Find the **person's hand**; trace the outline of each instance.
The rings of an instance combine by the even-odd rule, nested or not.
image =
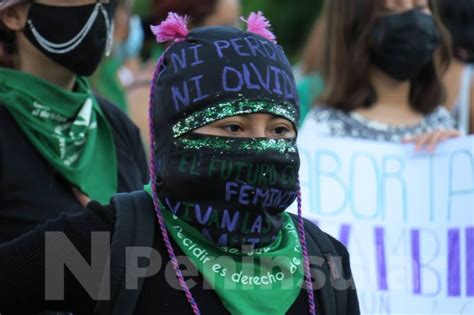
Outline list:
[[[403,143],[415,143],[417,151],[425,150],[429,152],[433,152],[439,143],[449,139],[458,137],[462,135],[460,131],[453,129],[449,130],[440,130],[418,136],[412,138],[404,139]]]
[[[90,202],[90,198],[87,196],[76,187],[72,187],[73,194],[74,194],[76,198],[83,207],[86,207],[89,202]]]

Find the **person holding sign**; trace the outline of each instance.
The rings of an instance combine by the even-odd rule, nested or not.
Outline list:
[[[172,13],[160,25],[151,27],[158,41],[170,43],[157,64],[152,83],[150,97],[151,182],[144,191],[116,195],[107,207],[92,201],[80,215],[65,215],[10,243],[0,246],[0,311],[41,309],[47,307],[87,314],[302,314],[360,314],[347,251],[343,245],[308,221],[285,211],[294,200],[301,201],[298,182],[299,157],[296,145],[296,129],[299,107],[291,65],[269,29],[269,23],[260,12],[249,15],[247,32],[230,26],[198,28],[188,32],[185,18]],[[71,272],[61,273],[67,264]]]
[[[45,1],[5,0],[0,2],[0,125],[2,129],[0,140],[0,243],[11,240],[64,212],[77,213],[83,209],[78,199],[85,195],[106,203],[114,193],[139,189],[148,178],[146,158],[138,130],[129,119],[113,105],[93,95],[86,77],[92,74],[106,51],[111,46],[112,22],[114,4],[108,1],[82,0],[51,0]]]
[[[325,90],[318,106],[312,109],[302,128],[301,135],[310,140],[317,135],[347,137],[394,142],[411,141],[416,142],[418,148],[426,147],[431,150],[439,142],[459,135],[452,117],[442,105],[445,95],[440,73],[445,69],[448,62],[449,54],[444,33],[435,8],[431,11],[427,0],[371,0],[355,1],[335,0],[326,2],[326,13],[327,29],[323,68]]]

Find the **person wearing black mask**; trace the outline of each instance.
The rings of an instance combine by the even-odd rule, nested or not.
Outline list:
[[[111,18],[114,10],[114,1],[76,0],[43,0],[37,1],[5,0],[0,2],[0,125],[2,129],[0,136],[0,243],[13,239],[63,212],[76,213],[82,209],[82,202],[89,197],[106,203],[114,193],[137,190],[148,178],[146,158],[138,130],[120,110],[105,100],[97,98],[92,92],[86,77],[94,72],[104,54],[110,50],[113,25]]]
[[[286,210],[295,199],[301,207],[298,176],[299,156],[296,144],[296,127],[299,116],[299,103],[291,66],[262,13],[251,14],[247,20],[247,31],[228,26],[204,27],[188,30],[185,17],[170,13],[167,19],[152,29],[158,41],[170,44],[156,65],[150,91],[150,164],[151,182],[142,191],[116,195],[107,206],[91,201],[80,215],[62,216],[9,243],[0,246],[0,312],[18,308],[23,311],[49,306],[85,314],[217,314],[274,315],[295,314],[356,315],[360,313],[347,251],[342,244],[301,217],[288,214]],[[85,259],[77,258],[72,264],[90,260],[94,266],[94,273],[65,273],[60,283],[54,284],[58,268],[51,268],[50,261],[61,262],[70,249],[66,243],[73,244],[74,248],[66,258],[80,253]],[[139,286],[133,285],[135,254],[139,254],[142,267]],[[59,238],[51,241],[48,231],[59,231],[70,240],[63,244]],[[53,299],[49,288],[60,294]]]
[[[444,81],[447,89],[447,100],[445,104],[448,109],[452,112],[456,120],[458,128],[466,134],[474,134],[474,79],[473,81],[474,70],[474,1],[470,0],[459,0],[455,1],[445,0],[433,0],[433,5],[437,7],[440,13],[443,22],[451,34],[452,42],[452,56],[450,65],[444,77]]]
[[[444,101],[444,88],[439,75],[446,67],[449,55],[445,37],[436,11],[431,11],[427,0],[359,0],[353,1],[334,0],[326,2],[325,14],[327,23],[326,28],[327,32],[324,47],[323,74],[326,85],[322,96],[302,126],[300,141],[312,141],[316,135],[348,137],[394,142],[414,141],[418,149],[425,148],[433,150],[440,141],[459,135],[451,115],[441,106]]]

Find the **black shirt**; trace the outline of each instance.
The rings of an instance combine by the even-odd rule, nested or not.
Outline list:
[[[71,311],[77,314],[92,314],[96,303],[88,294],[75,277],[67,269],[64,274],[65,292],[63,301],[45,301],[45,231],[62,231],[87,262],[91,262],[91,231],[102,231],[113,232],[115,221],[115,209],[111,206],[104,206],[92,201],[81,214],[65,215],[38,228],[9,243],[0,245],[0,313],[7,315],[13,313],[39,311],[47,308],[62,311]],[[145,315],[157,315],[193,314],[191,308],[177,282],[175,274],[171,266],[159,229],[155,229],[154,247],[161,258],[161,267],[157,273],[145,278],[134,314]],[[202,276],[196,272],[184,279],[196,284],[190,288],[202,314],[229,314],[215,292],[209,286],[205,289]],[[344,246],[332,237],[328,236],[330,241],[342,259],[343,272],[346,280],[351,278],[349,256]],[[287,314],[293,315],[308,314],[308,300],[306,291],[302,290]],[[356,291],[354,287],[348,288],[347,314],[360,314]],[[63,242],[49,242],[49,254],[54,255],[65,255]],[[320,308],[322,295],[316,289],[315,296],[317,307],[317,314],[327,314]],[[105,233],[96,236],[95,242],[102,237],[107,241],[113,241],[113,235]],[[185,256],[173,241],[173,246],[177,257]]]
[[[0,105],[0,243],[11,240],[15,238],[52,218],[57,218],[62,212],[71,214],[80,212],[83,208],[72,193],[72,185],[61,176],[42,156],[24,134],[15,120],[4,106]],[[128,192],[141,189],[149,179],[146,158],[138,129],[120,109],[102,99],[97,99],[112,129],[116,149],[118,180],[118,192]]]

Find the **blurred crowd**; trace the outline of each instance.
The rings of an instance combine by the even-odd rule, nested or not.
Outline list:
[[[448,130],[455,129],[464,134],[474,133],[474,120],[472,78],[474,24],[472,17],[474,13],[474,3],[468,0],[452,1],[447,0],[401,1],[387,1],[387,5],[380,6],[381,1],[356,1],[352,4],[327,3],[324,10],[315,20],[306,42],[295,57],[294,72],[301,104],[301,126],[308,113],[321,131],[335,135],[363,137],[364,130],[354,130],[349,126],[330,131],[323,121],[331,117],[353,119],[355,123],[381,127],[385,130],[403,126],[412,128],[396,130],[393,136],[376,132],[367,138],[396,141],[425,134],[438,129]],[[119,0],[115,16],[114,44],[111,55],[104,60],[92,78],[93,86],[98,94],[110,100],[126,112],[139,127],[145,140],[148,134],[146,111],[150,81],[155,63],[165,47],[156,43],[149,28],[150,24],[158,24],[166,18],[168,12],[172,11],[190,17],[190,26],[239,25],[243,5],[237,0],[177,1],[173,0],[147,1]],[[379,52],[375,52],[373,43],[380,34],[373,34],[373,22],[380,13],[391,15],[401,12],[413,12],[418,10],[433,17],[437,31],[431,51],[420,35],[430,29],[408,29],[400,24],[398,28],[399,37],[389,38],[379,45]],[[385,58],[393,68],[409,68],[414,70],[409,77],[395,78],[395,82],[406,82],[404,87],[385,80],[385,73],[379,63],[373,70],[374,53],[386,54],[390,49],[393,55],[379,56],[378,60]],[[383,82],[374,87],[377,91],[378,100],[368,95],[373,92],[366,88],[370,81]],[[134,8],[147,6],[148,15],[134,14]],[[436,134],[435,138],[447,138],[458,134],[450,132],[446,134]],[[401,58],[411,59],[412,64],[394,63]],[[430,69],[421,69],[427,57],[431,65]],[[410,46],[406,52],[397,46],[405,43]],[[399,23],[410,23],[410,16]],[[338,8],[352,11],[337,12]],[[425,128],[412,129],[424,124]],[[417,23],[412,16],[412,26]],[[439,139],[428,138],[425,142]],[[438,121],[433,126],[429,121]],[[331,126],[338,126],[331,120]]]

